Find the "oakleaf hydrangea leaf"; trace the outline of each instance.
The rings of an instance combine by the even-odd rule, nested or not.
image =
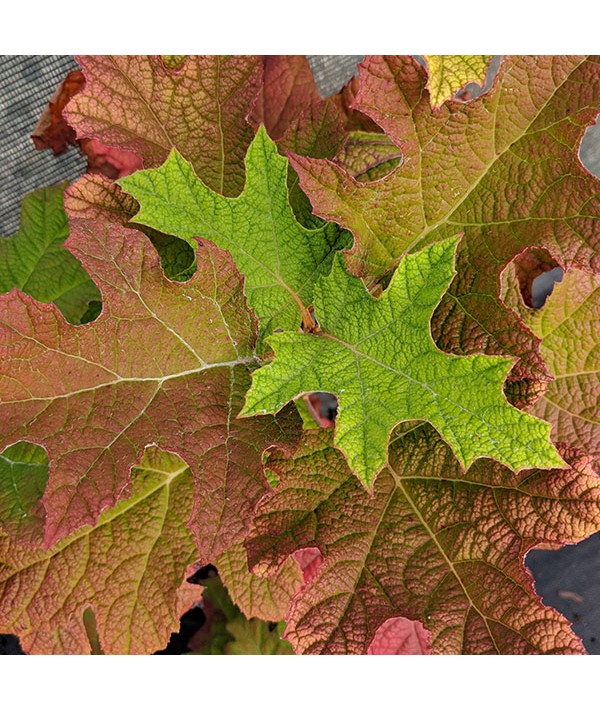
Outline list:
[[[518,357],[513,377],[549,380],[537,343],[515,314],[505,309],[498,295],[498,275],[515,256],[533,245],[544,247],[565,267],[598,267],[599,182],[579,162],[578,147],[586,127],[595,121],[600,105],[597,58],[558,56],[505,58],[491,90],[469,103],[449,102],[432,111],[426,86],[427,72],[409,57],[371,57],[360,66],[360,87],[354,105],[377,122],[401,150],[404,160],[395,171],[373,183],[360,183],[333,162],[302,157],[290,157],[301,183],[317,214],[353,231],[356,240],[348,259],[352,271],[376,281],[407,253],[463,231],[456,276],[432,323],[433,336],[442,349],[461,354],[480,352]]]
[[[44,305],[15,290],[0,299],[0,448],[23,439],[42,445],[49,452],[50,474],[43,502],[47,512],[46,543],[50,545],[84,524],[94,525],[101,511],[115,505],[129,483],[129,472],[150,442],[182,456],[196,477],[194,529],[201,557],[206,563],[245,534],[256,501],[268,487],[262,469],[262,450],[273,445],[289,446],[299,434],[300,423],[293,407],[281,418],[236,419],[250,382],[250,372],[255,366],[256,322],[246,308],[241,279],[228,255],[211,245],[203,245],[201,263],[193,278],[184,284],[171,283],[162,274],[157,253],[142,233],[98,220],[72,219],[68,247],[80,260],[102,290],[103,312],[95,322],[77,327],[67,324],[53,305]]]
[[[501,388],[512,363],[510,359],[479,355],[460,357],[441,352],[432,341],[429,324],[433,312],[454,274],[454,255],[457,239],[437,243],[402,261],[385,293],[377,300],[368,293],[360,279],[346,272],[341,254],[335,260],[331,276],[321,278],[315,289],[315,317],[322,330],[319,334],[275,333],[267,340],[276,353],[275,360],[254,373],[243,414],[278,411],[286,402],[308,391],[327,391],[339,396],[335,443],[345,454],[352,468],[366,487],[371,487],[376,474],[385,463],[389,436],[395,425],[406,420],[425,420],[433,424],[465,467],[478,457],[493,457],[516,471],[528,466],[560,466],[564,464],[549,440],[550,426],[508,405]]]
[[[468,83],[472,82],[484,85],[486,68],[492,55],[426,55],[428,70],[428,81],[427,85],[430,95],[432,106],[437,107],[447,100],[451,98],[463,87]]]
[[[101,297],[97,287],[76,258],[62,246],[69,234],[68,220],[63,205],[63,193],[66,185],[43,188],[32,192],[23,199],[20,230],[8,239],[0,239],[0,294],[17,288],[43,302],[54,302],[68,321],[78,324],[93,302],[99,302]]]
[[[232,546],[215,559],[220,578],[227,589],[232,601],[246,618],[257,618],[268,621],[279,621],[285,618],[291,600],[301,587],[303,579],[302,572],[297,562],[291,557],[283,566],[268,576],[262,577],[252,574],[249,570],[246,550],[241,542]]]
[[[100,220],[124,226],[131,226],[130,221],[138,209],[138,205],[132,197],[124,193],[118,185],[102,176],[86,174],[68,188],[65,194],[65,207],[70,218]],[[148,237],[161,257],[161,265],[166,276],[173,281],[186,281],[191,278],[196,270],[196,257],[195,246],[173,236],[164,234],[143,226],[141,230]]]
[[[239,270],[245,277],[245,292],[260,321],[261,334],[268,333],[278,328],[298,329],[303,322],[307,327],[313,323],[307,308],[312,304],[314,285],[319,275],[329,272],[334,252],[348,245],[347,237],[333,223],[314,229],[307,229],[298,223],[289,204],[287,185],[287,160],[279,155],[276,146],[261,126],[249,149],[246,158],[246,186],[238,198],[226,198],[214,192],[197,177],[191,165],[176,151],[172,151],[164,165],[155,170],[140,171],[119,181],[122,188],[138,200],[141,208],[134,221],[194,243],[195,237],[206,238],[230,252]]]
[[[191,163],[208,186],[222,194],[235,195],[242,189],[244,180],[242,159],[255,132],[245,119],[251,110],[262,82],[262,63],[260,57],[246,56],[188,56],[176,67],[170,59],[164,60],[159,56],[77,56],[86,80],[85,89],[71,100],[64,113],[70,125],[76,130],[78,138],[95,138],[104,144],[135,152],[141,157],[146,168],[160,166],[174,146]]]
[[[564,454],[574,468],[551,470],[528,469],[517,474],[491,460],[477,460],[466,472],[430,425],[403,427],[390,446],[389,466],[379,474],[372,496],[363,489],[333,444],[330,430],[310,430],[292,458],[270,455],[267,464],[279,474],[281,484],[259,503],[253,528],[246,542],[251,567],[261,575],[277,569],[295,549],[317,546],[325,558],[314,579],[294,597],[287,620],[286,635],[297,653],[365,654],[380,625],[398,616],[421,621],[430,632],[433,653],[571,654],[585,651],[566,620],[536,597],[531,576],[522,565],[526,552],[534,546],[573,543],[597,531],[600,520],[600,480],[583,459]]]
[[[540,349],[554,378],[548,385],[547,389],[530,409],[531,413],[552,423],[552,439],[589,453],[598,463],[600,456],[600,348],[598,342],[600,331],[600,276],[570,269],[564,276],[562,282],[555,285],[552,293],[543,307],[537,311],[520,305],[519,311],[525,323],[541,341]]]
[[[177,630],[179,617],[199,596],[199,589],[184,582],[187,566],[194,561],[195,545],[185,524],[192,512],[194,479],[189,468],[178,456],[149,447],[132,473],[132,494],[101,514],[95,525],[81,528],[49,549],[21,547],[0,534],[0,629],[17,634],[25,651],[40,654],[90,654],[90,646],[83,619],[86,609],[91,608],[95,617],[101,647],[107,654],[149,654],[167,645],[170,633]]]

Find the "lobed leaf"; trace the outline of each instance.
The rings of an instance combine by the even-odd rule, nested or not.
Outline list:
[[[290,400],[313,390],[336,393],[339,402],[335,441],[361,482],[369,489],[386,460],[390,433],[399,422],[422,419],[431,423],[452,448],[462,466],[469,466],[477,457],[492,457],[516,470],[534,466],[563,466],[563,462],[549,441],[549,425],[510,406],[502,394],[502,385],[512,364],[509,359],[479,355],[460,357],[441,352],[432,340],[429,328],[430,317],[454,274],[454,255],[457,239],[434,243],[415,255],[408,256],[400,263],[388,288],[378,300],[371,297],[360,280],[346,272],[341,255],[336,258],[331,275],[320,280],[315,289],[315,316],[322,330],[317,334],[283,332],[274,334],[267,340],[275,352],[275,360],[255,372],[242,415],[277,411]]]
[[[261,127],[246,155],[246,185],[239,198],[225,198],[214,192],[197,177],[191,165],[174,150],[160,169],[139,172],[119,181],[119,185],[139,202],[141,207],[133,221],[195,243],[195,236],[208,239],[231,253],[238,268],[245,277],[245,292],[260,321],[261,335],[279,328],[298,329],[303,322],[306,326],[313,323],[307,308],[312,304],[314,285],[319,275],[329,271],[335,251],[348,245],[347,236],[334,225],[324,225],[315,229],[307,229],[298,223],[289,204],[287,185],[287,160],[278,155],[276,146]]]
[[[515,474],[497,462],[479,459],[465,472],[448,447],[428,424],[399,429],[390,449],[389,465],[376,480],[372,497],[361,485],[333,444],[330,430],[305,431],[303,442],[291,458],[271,454],[267,465],[279,474],[281,484],[259,503],[253,528],[246,541],[251,567],[261,575],[277,569],[295,549],[317,546],[325,558],[314,579],[294,597],[287,620],[286,635],[296,653],[363,654],[385,621],[399,616],[422,622],[430,633],[433,653],[568,654],[584,652],[568,622],[553,610],[544,606],[534,593],[532,581],[522,562],[527,551],[534,546],[575,542],[596,531],[600,520],[600,481],[583,458],[564,451],[573,468],[567,471],[531,469]]]
[[[545,248],[565,267],[598,268],[598,182],[579,162],[578,147],[585,129],[594,121],[600,108],[597,58],[554,56],[505,58],[491,90],[469,103],[449,102],[432,111],[425,70],[409,57],[371,57],[360,67],[360,89],[353,105],[377,122],[403,153],[403,162],[393,173],[372,183],[360,184],[335,163],[303,157],[290,157],[316,213],[353,231],[356,240],[348,261],[353,272],[377,281],[406,254],[463,231],[464,236],[457,260],[457,276],[437,311],[432,327],[436,341],[442,349],[463,355],[478,352],[519,357],[513,375],[517,378],[551,379],[538,350],[538,342],[513,313],[505,309],[498,295],[498,275],[515,256],[533,244]]]
[[[95,524],[100,513],[117,502],[127,488],[130,467],[138,461],[149,442],[177,453],[188,463],[196,479],[193,527],[203,560],[209,561],[245,533],[256,501],[266,489],[261,457],[265,447],[292,444],[301,427],[293,408],[281,418],[237,419],[254,365],[255,321],[246,309],[241,280],[228,256],[211,245],[202,246],[203,260],[193,278],[184,284],[171,283],[162,275],[156,253],[142,234],[101,220],[72,219],[69,247],[94,277],[102,292],[103,312],[96,322],[77,327],[66,324],[53,305],[43,305],[15,290],[0,298],[0,447],[24,438],[45,447],[50,459],[50,476],[43,502],[47,511],[46,540],[48,546],[84,524]]]
[[[84,615],[90,608],[95,619],[101,648],[106,654],[149,654],[166,645],[170,633],[178,627],[179,617],[199,594],[198,589],[184,582],[186,567],[194,561],[195,545],[185,524],[192,512],[194,482],[190,468],[177,456],[150,446],[132,472],[132,492],[130,498],[119,501],[114,507],[102,513],[95,525],[82,528],[48,549],[23,547],[0,535],[0,629],[19,635],[24,651],[36,654],[89,654],[91,641],[84,623]]]

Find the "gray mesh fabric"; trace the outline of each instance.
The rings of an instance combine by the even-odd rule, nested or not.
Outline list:
[[[85,171],[87,161],[74,146],[64,154],[55,158],[50,151],[36,151],[30,136],[49,99],[69,70],[78,67],[72,56],[12,56],[0,56],[0,235],[7,236],[18,230],[20,214],[20,203],[23,196],[36,188],[61,182],[66,179],[72,180]]]

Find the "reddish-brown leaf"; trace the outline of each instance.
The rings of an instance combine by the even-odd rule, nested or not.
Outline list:
[[[250,382],[250,372],[255,364],[256,323],[245,307],[241,279],[228,255],[210,245],[201,246],[202,261],[194,277],[184,285],[171,283],[162,275],[157,254],[142,234],[101,220],[71,219],[71,235],[67,244],[99,286],[103,299],[103,312],[95,322],[77,327],[67,324],[54,306],[41,304],[15,290],[0,298],[0,416],[3,422],[0,447],[24,438],[46,447],[50,462],[50,476],[44,499],[47,514],[46,541],[48,545],[80,526],[95,523],[100,512],[113,505],[127,489],[130,470],[151,442],[180,455],[189,464],[197,483],[193,526],[204,562],[208,562],[246,532],[255,503],[266,489],[261,459],[265,446],[291,444],[300,426],[292,407],[284,416],[236,420]]]
[[[492,460],[478,460],[465,473],[446,445],[428,424],[400,431],[390,450],[390,464],[376,479],[373,497],[364,491],[338,451],[332,447],[331,430],[306,430],[303,443],[292,458],[271,456],[267,464],[280,478],[280,485],[259,504],[254,526],[246,542],[251,566],[261,574],[278,568],[295,549],[317,545],[325,558],[315,578],[293,599],[285,635],[299,653],[365,653],[379,628],[386,620],[400,616],[422,622],[431,634],[431,650],[436,653],[582,653],[583,648],[565,619],[541,603],[522,562],[527,551],[535,545],[572,543],[596,531],[600,525],[600,480],[589,466],[589,461],[565,449],[563,455],[574,467],[570,470],[526,470],[515,474]]]
[[[262,81],[262,63],[260,57],[189,56],[177,67],[157,56],[129,56],[77,57],[86,80],[86,88],[70,102],[65,112],[67,120],[76,131],[78,138],[93,138],[105,145],[137,153],[146,168],[156,167],[164,161],[174,146],[192,163],[198,175],[213,189],[220,193],[231,196],[240,193],[244,183],[243,158],[255,131],[245,120],[251,109]]]
[[[299,157],[291,160],[317,214],[352,230],[356,239],[348,261],[355,272],[377,280],[406,253],[461,231],[465,234],[457,263],[457,277],[437,311],[432,327],[438,346],[457,353],[511,354],[521,359],[513,372],[514,378],[550,379],[538,350],[538,342],[513,313],[503,308],[498,296],[498,276],[508,262],[530,245],[541,246],[565,266],[598,267],[598,181],[583,168],[577,154],[584,129],[594,121],[600,107],[597,59],[555,56],[506,58],[490,92],[469,103],[447,102],[436,110],[430,107],[426,71],[409,57],[371,57],[361,66],[359,91],[353,106],[374,119],[401,150],[404,158],[398,169],[376,182],[361,184],[332,162]]]
[[[65,152],[69,145],[76,145],[76,137],[74,129],[68,125],[63,116],[63,110],[72,97],[83,89],[85,82],[83,74],[80,70],[73,70],[68,73],[66,77],[53,94],[38,121],[31,137],[37,150],[51,149],[54,155],[59,155]]]

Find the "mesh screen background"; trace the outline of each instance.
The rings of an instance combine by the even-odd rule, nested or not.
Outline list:
[[[74,146],[64,154],[55,158],[51,151],[37,151],[30,137],[39,117],[53,92],[70,70],[78,67],[72,56],[17,56],[0,56],[0,234],[6,236],[16,231],[19,225],[21,197],[36,188],[60,182],[66,179],[73,180],[85,171],[87,161]]]
[[[19,228],[21,199],[27,193],[39,187],[75,179],[85,172],[86,160],[75,147],[70,147],[66,153],[56,157],[49,150],[41,151],[36,150],[30,136],[47,102],[67,73],[78,66],[73,57],[65,55],[17,55],[13,56],[0,56],[0,235],[9,236]],[[320,92],[324,97],[335,92],[353,75],[362,56],[314,55],[308,57]]]
[[[33,189],[67,180],[74,180],[85,171],[86,160],[74,146],[62,155],[55,158],[50,151],[36,151],[30,137],[39,117],[51,96],[68,71],[78,67],[73,57],[66,55],[16,55],[0,57],[0,235],[8,236],[19,228],[21,198]],[[339,90],[357,70],[357,64],[363,59],[363,55],[307,55],[321,96],[327,96]],[[589,128],[581,145],[581,160],[593,174],[600,176],[600,125]]]

